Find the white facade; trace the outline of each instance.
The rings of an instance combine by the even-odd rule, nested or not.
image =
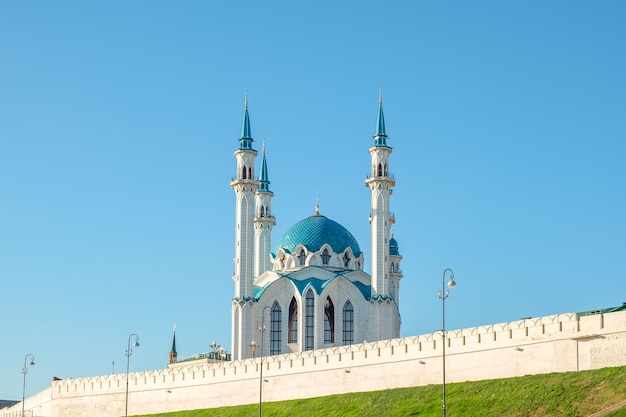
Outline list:
[[[148,414],[256,403],[259,399],[260,367],[263,366],[263,402],[269,402],[355,392],[362,392],[442,383],[442,333],[423,335],[265,357],[218,363],[207,363],[130,374],[129,415]],[[626,309],[615,312],[581,317],[571,313],[449,331],[446,348],[446,379],[449,383],[557,372],[568,372],[626,365]],[[53,381],[51,387],[25,400],[25,407],[35,417],[101,417],[124,414],[126,374]],[[17,417],[21,415],[21,402],[10,408],[0,410],[0,417]]]

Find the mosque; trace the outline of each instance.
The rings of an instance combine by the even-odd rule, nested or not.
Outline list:
[[[443,362],[444,379],[450,382],[473,381],[558,372],[570,372],[626,365],[626,305],[580,313],[566,313],[421,335],[400,338],[399,300],[402,258],[392,231],[395,219],[390,210],[390,200],[395,181],[389,170],[392,150],[387,141],[381,93],[373,145],[369,148],[371,167],[365,182],[371,193],[371,275],[363,270],[365,259],[359,243],[347,229],[321,214],[317,204],[315,212],[287,229],[272,249],[271,231],[276,224],[271,205],[274,195],[270,188],[266,156],[263,149],[259,176],[255,177],[255,163],[258,153],[253,147],[247,97],[239,146],[235,151],[236,175],[230,183],[236,197],[234,292],[232,303],[232,353],[216,350],[187,359],[177,360],[175,332],[167,368],[148,371],[62,379],[55,377],[48,388],[18,403],[0,403],[0,417],[18,417],[27,414],[36,417],[102,417],[127,413],[138,415],[259,403],[289,400],[355,392],[376,391],[441,383]]]
[[[305,351],[363,342],[397,338],[400,333],[399,292],[402,275],[397,241],[391,236],[395,219],[390,210],[390,202],[395,180],[389,172],[392,149],[387,143],[381,91],[373,145],[369,148],[371,167],[364,184],[371,190],[371,276],[363,270],[365,260],[358,242],[346,228],[321,214],[317,203],[315,213],[291,226],[279,239],[272,253],[272,227],[277,224],[270,205],[274,196],[270,188],[266,156],[263,148],[259,177],[255,177],[255,163],[258,153],[253,147],[247,95],[239,147],[234,153],[236,160],[236,175],[230,184],[236,195],[235,247],[234,266],[234,296],[232,304],[232,360],[239,360],[254,356],[257,345],[262,356]]]

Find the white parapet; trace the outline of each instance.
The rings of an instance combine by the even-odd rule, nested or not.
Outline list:
[[[416,336],[259,358],[217,363],[196,363],[185,366],[129,374],[129,414],[135,415],[256,403],[259,399],[259,384],[263,384],[263,401],[275,401],[434,384],[440,383],[442,375],[442,342],[446,344],[446,379],[450,382],[503,378],[534,374],[575,371],[626,365],[626,311],[580,317],[574,313],[563,314],[450,331],[443,342],[441,332]],[[101,417],[123,414],[125,404],[126,374],[53,381],[50,388],[26,400],[25,408],[32,411],[32,417]],[[21,402],[0,412],[1,417],[18,417],[21,412]],[[263,365],[262,382],[259,374]]]

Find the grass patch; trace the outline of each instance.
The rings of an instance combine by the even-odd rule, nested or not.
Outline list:
[[[544,416],[573,417],[585,417],[626,400],[626,366],[596,370],[528,376],[504,379],[446,384],[448,417],[475,416],[537,417]],[[336,395],[314,398],[268,403],[263,403],[263,416],[290,417],[297,416],[318,417],[339,416],[344,417],[395,416],[439,417],[442,413],[442,388],[439,384],[429,386]],[[258,404],[147,415],[143,417],[246,417],[258,415]],[[607,413],[604,417],[626,417],[626,408]]]

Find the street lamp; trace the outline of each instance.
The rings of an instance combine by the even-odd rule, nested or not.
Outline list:
[[[125,354],[127,357],[126,383],[126,387],[125,410],[125,416],[128,417],[128,406],[129,384],[129,373],[130,357],[132,354],[131,343],[131,339],[134,335],[135,340],[132,347],[140,347],[138,335],[134,334],[129,335],[127,349]]]
[[[216,341],[213,341],[209,346],[212,350],[213,351],[213,355],[212,359],[215,361],[217,361],[217,357],[218,351],[221,347]]]
[[[263,372],[263,366],[264,346],[263,348],[264,340],[264,333],[266,329],[264,322],[265,310],[270,309],[271,311],[271,306],[264,306],[262,313],[262,322],[261,326],[259,330],[261,334],[261,342],[260,371],[259,394],[259,417],[262,417],[262,400]]]
[[[26,375],[28,372],[28,366],[34,366],[35,364],[34,360],[35,360],[34,356],[30,353],[25,356],[24,362],[24,366],[22,370],[23,376],[23,386],[22,407],[22,417],[26,416],[25,415],[25,391],[26,379]],[[30,356],[30,362],[27,361]]]
[[[446,394],[446,368],[445,351],[447,340],[446,341],[445,318],[445,301],[448,297],[449,293],[449,289],[452,289],[456,287],[456,283],[454,280],[454,274],[452,270],[448,268],[443,271],[442,284],[442,290],[438,292],[438,296],[442,301],[442,325],[443,349],[442,353],[443,373],[443,397],[442,416],[447,417]],[[448,271],[450,274],[450,279],[447,284],[448,289],[446,289],[446,274]]]

